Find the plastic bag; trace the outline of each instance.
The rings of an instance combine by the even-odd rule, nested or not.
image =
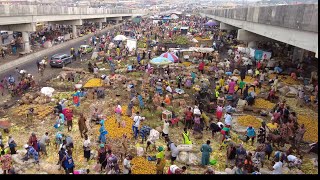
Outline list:
[[[144,152],[144,149],[141,147],[137,147],[137,156],[141,156],[139,157],[143,156]]]
[[[209,164],[211,165],[215,165],[217,162],[217,160],[213,159],[211,160],[210,160]]]
[[[198,157],[193,153],[189,153],[189,160],[187,164],[190,165],[198,165],[200,161]]]
[[[187,152],[180,152],[178,156],[177,157],[177,162],[184,163],[188,163],[189,159],[189,153]]]

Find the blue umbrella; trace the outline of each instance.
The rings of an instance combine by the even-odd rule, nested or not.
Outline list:
[[[165,65],[170,64],[173,62],[171,61],[167,58],[163,57],[156,57],[158,58],[153,58],[150,62],[151,64],[158,65]]]

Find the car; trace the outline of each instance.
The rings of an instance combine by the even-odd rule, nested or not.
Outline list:
[[[82,45],[78,48],[80,49],[84,49],[83,53],[85,53],[83,54],[89,53],[93,51],[93,47],[89,45]]]
[[[50,62],[50,66],[53,67],[65,67],[65,65],[71,63],[72,61],[72,56],[65,54],[56,54],[52,56]]]

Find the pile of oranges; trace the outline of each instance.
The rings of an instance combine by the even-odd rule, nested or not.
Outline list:
[[[115,115],[113,115],[106,120],[105,127],[108,132],[108,134],[107,136],[113,139],[117,139],[122,138],[123,134],[126,134],[128,138],[132,138],[132,131],[133,119],[125,115],[122,115],[121,117],[124,122],[124,124],[120,124],[120,129],[118,124],[119,123],[117,123]]]
[[[156,165],[153,163],[149,162],[146,158],[142,157],[134,157],[131,162],[132,166],[132,174],[156,174]]]
[[[259,98],[255,100],[253,107],[258,108],[268,109],[272,109],[275,105],[275,104],[270,102],[270,101],[265,100],[261,98]]]

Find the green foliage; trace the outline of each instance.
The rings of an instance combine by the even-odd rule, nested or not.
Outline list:
[[[182,45],[188,44],[189,43],[189,39],[185,36],[178,36],[174,38],[174,43]]]

